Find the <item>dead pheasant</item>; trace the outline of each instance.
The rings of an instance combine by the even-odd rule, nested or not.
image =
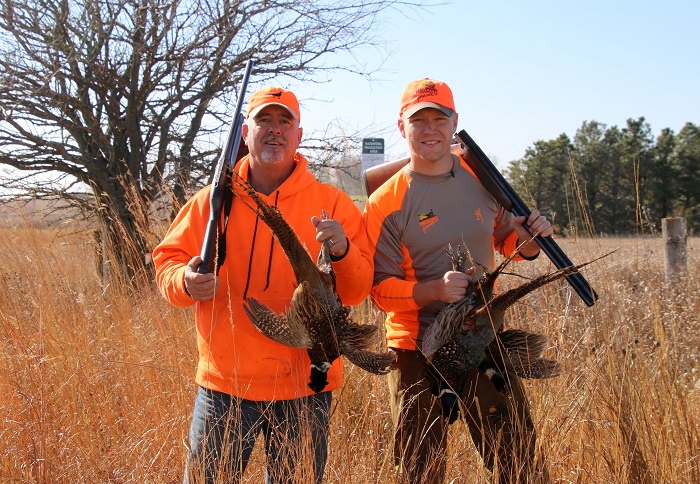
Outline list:
[[[330,259],[330,241],[323,241],[316,265],[291,227],[284,219],[278,208],[267,204],[247,181],[234,175],[234,183],[250,196],[254,204],[250,204],[248,200],[241,198],[271,230],[282,248],[293,269],[298,285],[295,290],[290,305],[285,314],[275,314],[271,309],[252,298],[246,298],[245,311],[256,328],[268,338],[288,346],[307,349],[311,361],[310,388],[317,393],[323,390],[327,384],[327,371],[335,360],[342,355],[359,367],[369,372],[380,375],[388,373],[396,357],[393,351],[378,353],[368,350],[375,340],[377,326],[357,324],[349,318],[350,309],[343,305],[335,287],[335,278]],[[327,218],[324,211],[321,218]]]
[[[538,277],[524,284],[493,297],[495,281],[518,252],[505,259],[492,273],[487,272],[474,286],[467,296],[458,302],[446,306],[427,329],[423,341],[422,350],[428,361],[428,367],[436,382],[433,392],[441,398],[443,414],[451,424],[457,417],[457,397],[461,392],[470,369],[479,368],[487,373],[492,380],[504,378],[507,370],[523,378],[550,378],[560,374],[560,366],[556,361],[540,357],[546,348],[548,339],[547,335],[516,329],[499,332],[503,324],[506,310],[520,299],[537,288],[564,277],[593,262],[587,262]],[[464,271],[466,256],[459,247],[454,251],[449,246],[447,252],[452,261],[453,270]]]

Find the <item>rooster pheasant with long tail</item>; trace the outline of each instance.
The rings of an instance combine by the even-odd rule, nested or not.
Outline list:
[[[494,286],[497,278],[516,255],[517,251],[502,262],[493,272],[488,272],[474,284],[466,296],[458,302],[446,305],[428,328],[423,341],[422,350],[427,359],[429,371],[435,378],[434,393],[440,397],[444,416],[451,424],[458,416],[458,399],[470,369],[480,368],[491,378],[507,378],[506,372],[511,372],[523,378],[541,379],[554,377],[560,374],[560,366],[556,361],[542,357],[549,336],[519,329],[500,330],[504,323],[506,310],[523,297],[538,288],[566,276],[591,263],[592,261],[569,267],[536,278],[494,297]],[[453,270],[465,272],[466,255],[459,246],[455,251],[449,245],[446,251],[452,262]]]
[[[298,285],[295,290],[290,305],[285,314],[276,314],[268,307],[253,298],[247,298],[244,308],[251,321],[262,334],[277,342],[288,346],[307,349],[311,364],[309,388],[318,393],[327,386],[327,372],[334,361],[342,355],[357,366],[369,372],[380,375],[388,373],[396,357],[394,351],[374,352],[369,349],[376,340],[377,326],[354,323],[350,318],[350,308],[343,305],[335,287],[335,278],[330,259],[330,241],[323,240],[316,265],[292,228],[284,219],[279,209],[266,203],[246,180],[235,175],[232,180],[254,201],[252,206],[248,200],[242,199],[270,229],[282,248],[293,269]],[[325,211],[320,217],[326,218]]]

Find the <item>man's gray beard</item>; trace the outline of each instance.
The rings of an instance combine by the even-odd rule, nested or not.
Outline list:
[[[263,149],[259,159],[266,164],[274,164],[278,163],[282,161],[282,153],[273,150]]]

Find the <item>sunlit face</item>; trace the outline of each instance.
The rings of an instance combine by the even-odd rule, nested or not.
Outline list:
[[[252,118],[248,119],[243,127],[242,133],[253,163],[276,164],[293,163],[293,157],[301,141],[302,131],[298,122],[287,109],[277,105],[270,105],[265,107]]]
[[[401,134],[407,140],[411,156],[426,162],[435,163],[450,156],[450,149],[453,135],[456,130],[458,117],[456,112],[450,117],[439,110],[434,108],[425,108],[418,111],[409,118],[402,115],[398,120],[398,124]]]

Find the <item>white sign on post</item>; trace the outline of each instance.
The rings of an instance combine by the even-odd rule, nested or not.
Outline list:
[[[363,173],[367,169],[378,165],[384,163],[384,138],[364,138],[362,142],[362,169]]]

